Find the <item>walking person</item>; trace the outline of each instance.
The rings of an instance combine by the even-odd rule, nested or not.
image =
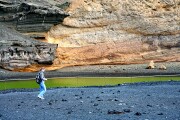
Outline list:
[[[38,73],[40,81],[39,86],[40,84],[40,92],[38,96],[38,98],[43,99],[44,99],[44,94],[46,91],[45,79],[46,80],[47,80],[44,76],[45,68],[41,68],[39,72]]]

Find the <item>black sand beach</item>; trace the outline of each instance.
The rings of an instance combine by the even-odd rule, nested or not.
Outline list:
[[[44,101],[37,98],[38,91],[33,90],[28,92],[25,90],[24,92],[20,92],[0,93],[0,120],[63,120],[124,120],[180,120],[180,82],[172,82],[143,83],[122,85],[114,87],[101,87],[79,88],[68,88],[48,89]]]

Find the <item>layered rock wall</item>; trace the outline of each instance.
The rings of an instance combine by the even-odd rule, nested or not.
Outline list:
[[[1,64],[2,67],[10,69],[19,68],[38,63],[52,64],[49,69],[57,69],[65,66],[95,64],[123,64],[146,63],[152,60],[161,62],[164,61],[180,61],[180,0],[61,0],[42,0],[41,2],[38,0],[21,0],[17,1],[11,0],[0,0],[0,21],[6,24],[14,26],[15,30],[20,31],[20,32],[35,38],[44,38],[45,35],[48,42],[53,44],[44,43],[35,41],[29,38],[24,38],[24,37],[19,34],[18,35],[10,34],[13,31],[1,33]],[[47,34],[40,34],[39,32],[47,32]],[[58,47],[56,55],[55,54],[56,48],[58,43]],[[18,38],[15,36],[22,36]]]
[[[0,0],[0,22],[5,22],[14,26],[15,27],[13,28],[22,33],[29,33],[25,35],[28,35],[35,38],[42,37],[44,37],[44,34],[39,34],[37,33],[43,32],[47,32],[53,26],[62,22],[64,18],[68,16],[68,15],[64,10],[59,8],[56,6],[51,4],[47,1],[44,0],[40,2],[41,1],[36,0],[30,1],[32,0],[23,0],[17,1],[11,0],[7,1],[3,0]]]
[[[39,40],[44,40],[46,32],[53,26],[62,22],[64,18],[68,16],[68,15],[64,10],[60,8],[68,5],[67,3],[64,5],[65,0],[57,3],[62,6],[57,6],[55,1],[41,0],[42,1],[36,0],[0,0],[0,67],[11,70],[20,70],[25,71],[24,67],[29,69],[26,71],[35,71],[39,70],[39,67],[53,64],[54,59],[56,58],[55,55],[57,47],[57,44],[51,44],[36,40],[30,38],[35,38]]]
[[[3,68],[11,70],[14,70],[27,67],[32,65],[35,64],[40,64],[51,65],[53,62],[55,58],[55,54],[57,46],[56,44],[52,44],[40,42],[29,38],[22,35],[14,31],[9,29],[5,26],[4,25],[0,25],[0,66]]]
[[[151,60],[158,61],[180,61],[180,0],[112,0],[74,0],[66,11],[71,15],[64,19],[63,23],[52,28],[48,33],[46,37],[50,43],[57,43],[59,47],[59,52],[58,53],[59,59],[54,63],[59,64],[84,65],[85,64],[120,64],[143,63],[147,62]]]

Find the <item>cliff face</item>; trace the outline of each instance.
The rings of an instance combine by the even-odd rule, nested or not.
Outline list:
[[[52,44],[46,43],[32,39],[29,37],[40,39],[44,39],[44,34],[53,26],[63,21],[63,20],[68,14],[63,10],[57,6],[56,7],[56,2],[45,0],[40,1],[38,0],[0,0],[0,67],[11,70],[19,70],[25,68],[29,68],[28,71],[34,71],[39,70],[39,66],[45,66],[53,64],[55,57],[56,49],[58,44]],[[57,2],[62,6],[63,3]]]
[[[19,34],[18,35],[8,29],[9,32],[3,32],[1,29],[1,52],[0,56],[1,60],[0,65],[5,68],[11,69],[18,68],[22,68],[32,64],[41,63],[52,64],[49,68],[50,70],[72,65],[101,64],[122,64],[145,63],[151,60],[158,61],[180,61],[180,0],[42,0],[41,2],[38,0],[20,0],[16,1],[12,0],[0,0],[0,21],[14,29],[33,38],[40,38],[44,39],[44,34],[49,43],[54,43],[51,44],[34,41]],[[47,31],[47,35],[43,33]],[[56,51],[57,46],[55,44],[59,45]],[[18,37],[12,37],[14,36],[20,36]]]
[[[2,25],[0,25],[0,66],[6,69],[13,70],[26,67],[35,64],[52,64],[55,57],[55,54],[57,46],[56,44],[52,44],[40,42],[21,35],[22,34],[17,33],[17,32],[7,28],[6,26]]]
[[[33,38],[41,38],[45,37],[44,34],[40,34],[40,33],[44,33],[48,31],[53,26],[58,24],[62,22],[64,18],[68,16],[68,14],[61,9],[55,5],[52,4],[45,0],[42,0],[41,2],[37,0],[0,0],[0,22],[5,22],[6,24],[10,24],[16,30],[22,33],[26,33],[26,35],[28,35]]]
[[[180,61],[180,1],[178,0],[122,0],[74,0],[66,11],[71,15],[64,19],[63,23],[51,28],[46,37],[50,43],[57,43],[59,47],[58,50],[58,59],[55,60],[54,64],[57,65],[63,64],[70,65],[97,64],[123,64],[140,63],[144,63],[151,60],[158,61]]]

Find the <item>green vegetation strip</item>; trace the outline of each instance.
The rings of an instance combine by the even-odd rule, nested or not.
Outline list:
[[[169,80],[176,81],[180,81],[180,76],[155,76],[153,77],[101,77],[93,78],[95,77],[89,78],[85,78],[81,77],[73,78],[49,78],[47,82],[46,80],[46,85],[48,88],[59,87],[78,87],[95,86],[114,86],[119,84],[130,83],[145,82],[149,82],[166,81],[171,81]],[[0,90],[16,89],[21,88],[39,88],[38,84],[34,80],[30,79],[32,80],[18,80],[4,81],[0,81]]]

